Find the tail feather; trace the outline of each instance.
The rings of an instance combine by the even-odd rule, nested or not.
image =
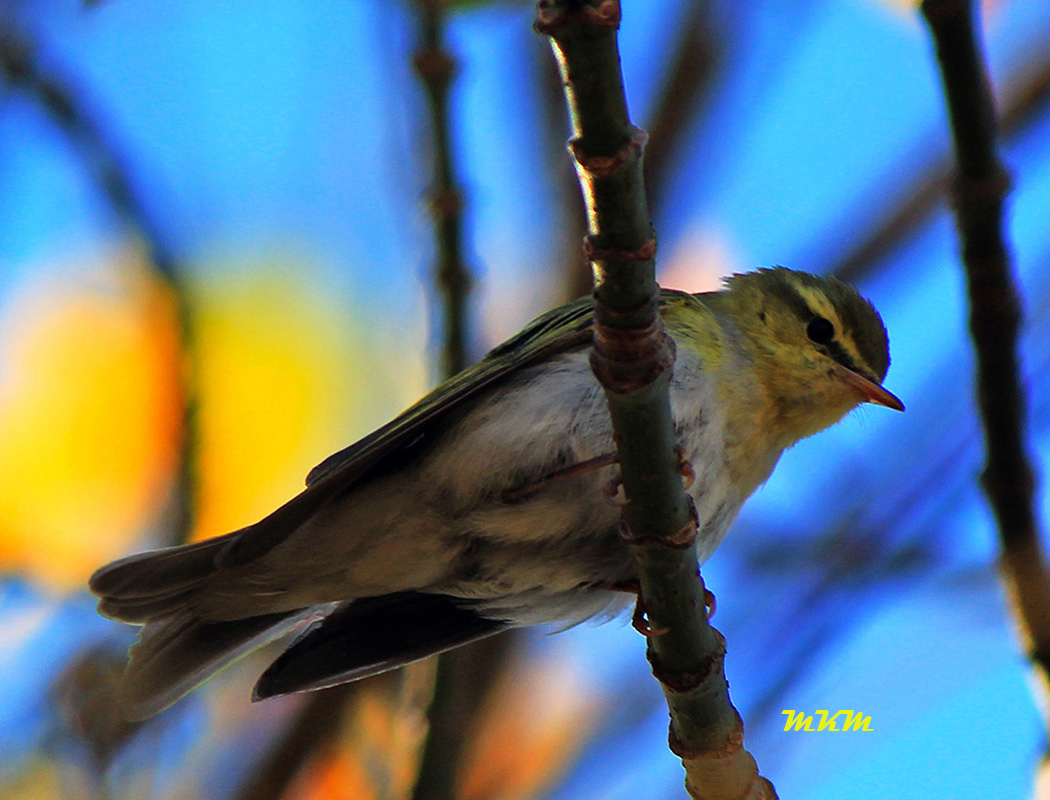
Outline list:
[[[130,660],[121,685],[121,711],[127,720],[143,720],[160,713],[223,669],[246,655],[288,632],[311,614],[310,609],[289,614],[268,614],[236,621],[204,623],[189,615],[181,615],[150,623],[143,628],[138,641],[130,650]]]
[[[104,567],[93,575],[88,585],[99,598],[99,613],[117,620],[144,625],[137,642],[130,649],[130,660],[122,681],[120,693],[122,715],[129,720],[143,720],[162,711],[227,666],[274,639],[285,634],[311,613],[308,609],[268,613],[230,621],[208,620],[208,608],[198,608],[202,592],[217,574],[216,557],[237,533],[197,543],[129,556]]]
[[[235,534],[228,535],[191,544],[140,553],[117,560],[96,571],[89,580],[89,589],[101,599],[118,607],[121,603],[145,600],[159,600],[166,597],[173,598],[198,585],[216,570],[215,558]]]
[[[159,593],[154,598],[133,598],[129,599],[106,597],[100,599],[97,607],[100,614],[108,618],[131,624],[143,625],[160,618],[168,617],[191,604],[194,586],[189,586],[164,594]]]

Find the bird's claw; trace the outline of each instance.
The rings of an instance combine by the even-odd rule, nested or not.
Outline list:
[[[716,598],[713,592],[705,587],[704,590],[704,601],[707,612],[707,618],[710,619],[714,614],[716,610]]]
[[[642,593],[640,581],[636,579],[629,579],[603,587],[611,590],[630,593],[636,595],[636,603],[632,618],[632,627],[646,637],[662,636],[668,632],[669,628],[652,629],[646,618],[646,607]]]
[[[637,600],[632,616],[632,627],[644,636],[649,637],[661,636],[667,633],[670,629],[666,627],[655,629],[651,627],[647,618],[647,612],[645,603],[641,593],[640,584],[631,590],[637,592]],[[710,590],[704,588],[704,601],[708,620],[714,615],[716,608],[716,597]]]
[[[629,592],[636,595],[636,604],[632,616],[632,627],[644,636],[649,637],[662,636],[668,632],[670,628],[663,628],[655,629],[651,627],[646,617],[646,607],[642,592],[640,583],[636,578],[613,585],[614,590]]]
[[[685,456],[684,450],[680,445],[676,445],[674,450],[678,457],[678,468],[684,479],[684,490],[689,490],[694,483],[696,478],[696,473],[691,463]]]
[[[619,476],[609,481],[602,489],[602,493],[607,503],[614,506],[621,507],[625,505],[627,501],[626,498],[620,499],[623,482],[622,477]]]
[[[607,502],[611,505],[621,507],[627,503],[627,498],[620,499],[623,482],[622,476],[616,476],[603,487],[602,492]],[[689,490],[695,482],[696,474],[691,462],[687,459],[681,446],[676,446],[675,451],[678,456],[678,468],[684,479],[684,490]]]
[[[656,637],[664,635],[671,630],[668,628],[652,628],[646,616],[646,610],[644,602],[640,593],[632,616],[632,627],[642,635],[647,637]]]

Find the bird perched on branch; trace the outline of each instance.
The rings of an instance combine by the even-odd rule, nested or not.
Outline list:
[[[619,471],[604,394],[591,371],[592,301],[588,297],[548,312],[388,424],[324,461],[309,474],[305,491],[254,525],[212,540],[129,556],[100,569],[89,581],[104,616],[143,626],[121,686],[125,717],[144,718],[162,711],[231,662],[310,619],[314,621],[256,683],[255,699],[353,681],[515,626],[547,622],[568,624],[625,607],[637,576],[635,563],[618,533],[620,511],[608,501]],[[688,491],[698,515],[697,556],[703,561],[718,546],[745,499],[769,476],[783,450],[836,422],[862,402],[903,410],[902,402],[880,385],[889,366],[887,333],[875,308],[852,288],[836,280],[775,267],[731,277],[723,291],[693,295],[665,289],[660,295],[660,315],[678,350],[670,390],[678,449],[690,472]]]

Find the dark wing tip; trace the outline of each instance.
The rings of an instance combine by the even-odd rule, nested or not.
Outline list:
[[[507,623],[486,618],[446,597],[415,592],[403,592],[353,601],[313,624],[263,673],[254,687],[252,699],[256,701],[292,693],[326,688],[380,673],[497,633],[509,627]]]

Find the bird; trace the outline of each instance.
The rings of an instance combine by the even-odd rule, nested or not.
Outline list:
[[[308,474],[304,490],[257,523],[217,538],[127,556],[99,569],[88,581],[103,616],[142,627],[119,687],[124,717],[139,721],[160,713],[236,660],[294,631],[299,634],[258,678],[253,700],[327,687],[376,674],[514,627],[550,623],[566,628],[589,618],[617,616],[631,601],[624,587],[637,586],[637,566],[620,535],[616,488],[619,467],[605,395],[588,363],[593,337],[594,298],[584,297],[541,315],[474,365],[449,379],[395,419],[321,462]],[[882,385],[890,364],[887,331],[875,307],[844,281],[775,266],[730,276],[721,290],[694,294],[662,288],[658,313],[677,350],[669,389],[677,448],[689,474],[683,480],[698,517],[697,558],[706,560],[722,541],[745,500],[769,477],[784,450],[838,421],[863,402],[903,411],[903,403]]]

